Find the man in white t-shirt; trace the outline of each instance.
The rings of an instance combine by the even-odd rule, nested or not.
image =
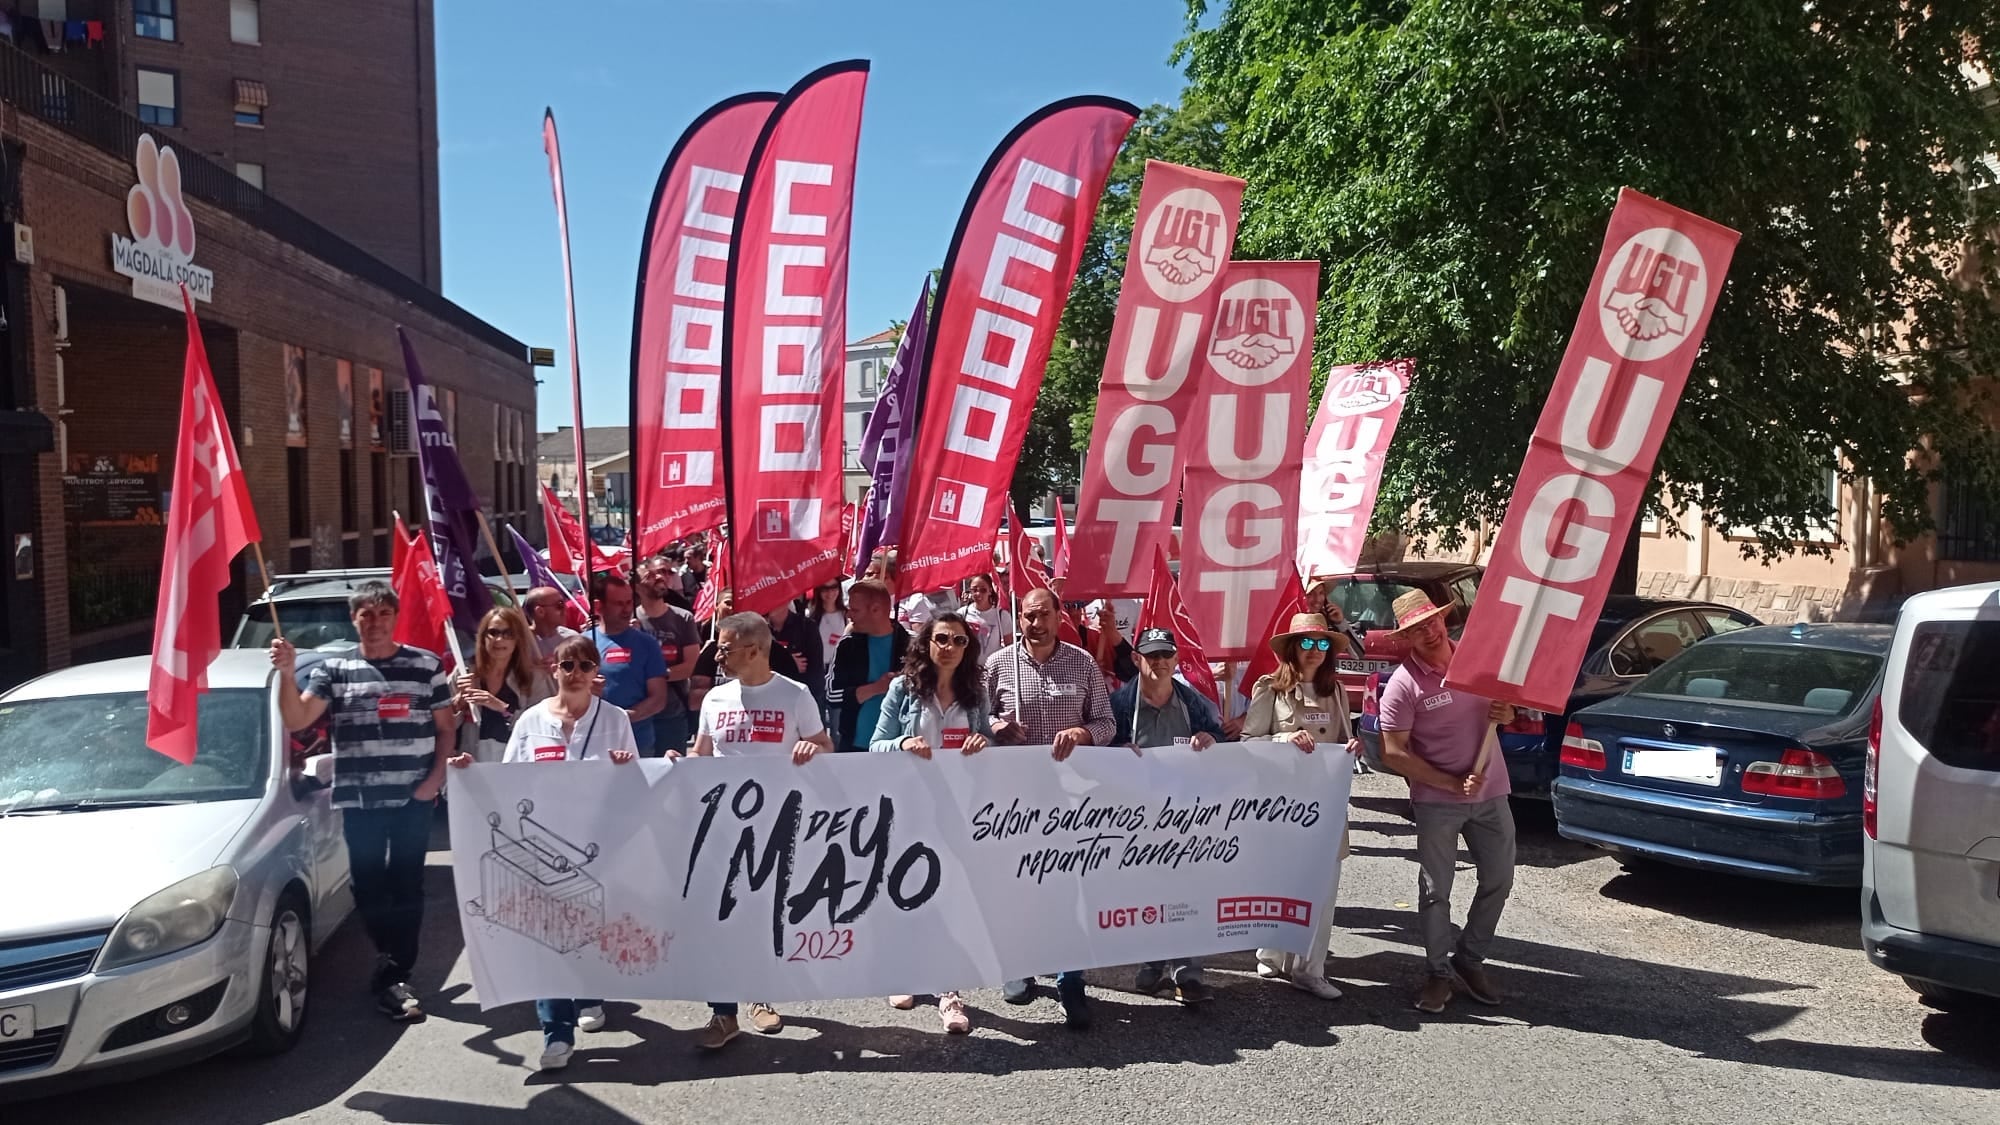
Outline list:
[[[768,655],[773,639],[768,622],[759,614],[742,613],[725,616],[717,623],[716,662],[732,678],[713,687],[703,699],[692,754],[702,756],[787,753],[800,765],[832,747],[817,702],[807,687],[771,671]],[[696,1042],[704,1049],[719,1049],[740,1034],[737,1003],[711,1003],[712,1017]],[[768,1003],[752,1002],[749,1014],[752,1027],[766,1035],[782,1030],[782,1018]]]

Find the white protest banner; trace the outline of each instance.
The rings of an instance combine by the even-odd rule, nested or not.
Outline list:
[[[1351,776],[1348,755],[1329,745],[1308,756],[1286,742],[1146,749],[1083,748],[1058,765],[1045,747],[998,747],[973,755],[835,754],[796,767],[785,756],[473,766],[453,773],[450,815],[458,905],[481,1006],[548,997],[794,1001],[969,989],[1036,974],[1265,947],[1304,953],[1335,886]]]

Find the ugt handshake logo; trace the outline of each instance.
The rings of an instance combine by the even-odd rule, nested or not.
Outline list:
[[[1221,205],[1210,192],[1197,188],[1184,188],[1167,195],[1140,231],[1136,251],[1150,288],[1163,300],[1179,303],[1200,295],[1219,274],[1227,241],[1226,223]]]

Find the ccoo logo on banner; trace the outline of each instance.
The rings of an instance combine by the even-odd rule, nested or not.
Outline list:
[[[1589,293],[1522,466],[1494,553],[1447,677],[1451,686],[1558,712],[1565,706],[1591,634],[1579,624],[1596,620],[1612,580],[1617,554],[1642,506],[1655,459],[1697,353],[1739,237],[1729,229],[1626,188],[1620,193]]]

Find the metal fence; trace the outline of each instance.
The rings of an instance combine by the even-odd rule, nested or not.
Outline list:
[[[226,211],[341,270],[370,283],[511,357],[528,358],[525,345],[405,274],[283,204],[202,155],[177,146],[183,192]],[[98,93],[43,66],[13,45],[0,40],[0,99],[26,113],[121,159],[131,160],[141,134],[155,130]]]
[[[2000,561],[2000,523],[1995,520],[2000,513],[1982,490],[1953,483],[1948,479],[1941,489],[1941,509],[1936,532],[1937,556],[1942,560],[1988,562]]]

